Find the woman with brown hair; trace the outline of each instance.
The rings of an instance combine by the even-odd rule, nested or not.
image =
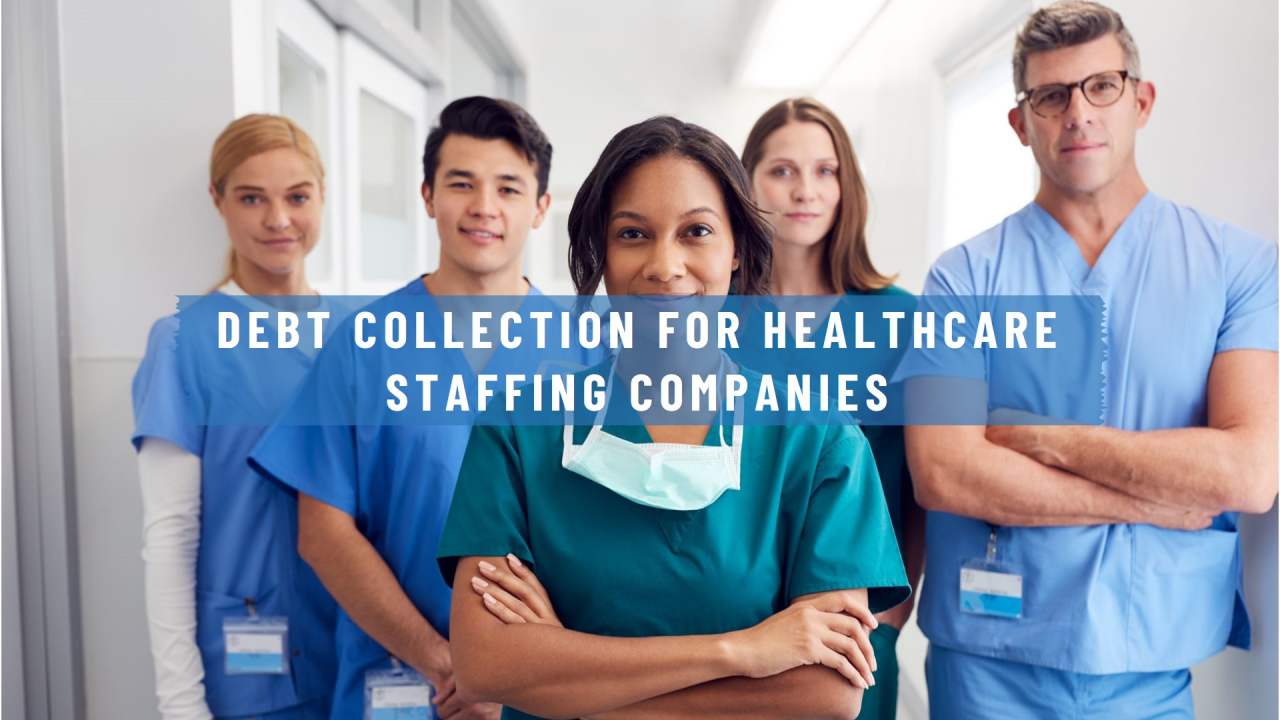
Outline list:
[[[870,452],[857,427],[836,421],[820,425],[747,425],[737,413],[707,407],[672,425],[653,402],[642,409],[625,401],[610,402],[607,389],[601,409],[553,426],[522,421],[533,406],[522,392],[510,413],[498,399],[472,432],[438,554],[442,574],[455,585],[450,626],[458,695],[503,703],[505,718],[846,718],[854,716],[876,662],[866,635],[875,624],[872,614],[900,603],[908,592]],[[570,265],[579,295],[592,295],[601,281],[610,297],[667,309],[692,302],[716,304],[729,294],[767,293],[771,248],[770,229],[750,199],[749,179],[732,150],[710,131],[672,118],[660,116],[627,128],[613,137],[576,197],[570,216]],[[657,350],[657,342],[585,372],[625,389],[640,375],[742,373],[750,394],[760,386],[761,375],[735,365],[713,346],[685,353]]]
[[[242,397],[232,398],[210,386],[208,373],[195,371],[179,362],[176,344],[178,317],[169,315],[153,325],[145,357],[134,378],[133,397],[144,516],[143,549],[146,605],[161,714],[164,720],[253,717],[265,720],[319,720],[328,716],[336,663],[332,639],[337,606],[296,552],[296,500],[285,490],[250,470],[246,458],[266,428],[195,423],[189,409],[255,401],[254,376],[238,377]],[[209,194],[225,225],[230,245],[227,273],[210,296],[231,296],[249,309],[274,314],[271,302],[291,302],[326,311],[328,303],[309,288],[304,261],[320,235],[324,196],[324,172],[318,149],[302,129],[286,117],[252,114],[230,123],[215,142],[210,163]],[[312,358],[297,351],[298,381]]]
[[[868,202],[866,189],[851,141],[840,120],[824,105],[811,98],[786,99],[767,110],[757,121],[749,135],[741,159],[751,179],[755,200],[774,227],[772,289],[774,295],[801,296],[861,296],[910,295],[874,267],[868,250],[866,233]],[[924,513],[916,503],[906,460],[902,427],[871,425],[862,427],[871,446],[911,587],[916,587],[923,569]],[[864,695],[862,717],[890,720],[896,715],[898,670],[895,647],[899,631],[910,616],[914,602],[910,600],[878,616],[880,623],[871,636],[879,666],[875,676],[878,683]],[[892,376],[892,366],[877,370],[886,376]]]

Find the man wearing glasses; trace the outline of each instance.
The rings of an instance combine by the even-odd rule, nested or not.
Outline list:
[[[1277,494],[1277,250],[1274,244],[1149,192],[1135,164],[1135,136],[1153,112],[1155,87],[1141,78],[1137,48],[1117,12],[1092,2],[1061,2],[1034,12],[1018,36],[1013,65],[1017,99],[1007,118],[1023,144],[1030,147],[1042,174],[1036,200],[994,228],[944,254],[929,272],[926,295],[1093,295],[1106,302],[1103,424],[998,426],[1008,411],[1045,412],[1035,407],[993,409],[991,426],[908,427],[908,456],[919,502],[929,510],[927,564],[918,622],[931,641],[927,669],[932,718],[1193,717],[1189,667],[1232,645],[1248,649],[1251,635],[1243,601],[1238,514],[1267,512]],[[909,353],[899,376],[926,383],[929,365]],[[1063,391],[1047,369],[1034,379],[1045,397]],[[1001,376],[971,378],[997,388]]]

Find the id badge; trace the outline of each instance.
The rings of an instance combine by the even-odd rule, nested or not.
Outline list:
[[[364,720],[431,720],[433,716],[431,701],[434,689],[423,676],[411,668],[404,667],[397,662],[391,669],[369,670],[365,677],[365,707]]]
[[[288,649],[288,620],[283,617],[266,617],[254,615],[247,617],[224,617],[223,626],[226,665],[225,670],[227,674],[283,674],[289,672]]]
[[[1016,567],[982,558],[966,561],[960,569],[960,608],[962,612],[1011,619],[1022,618],[1023,577]]]

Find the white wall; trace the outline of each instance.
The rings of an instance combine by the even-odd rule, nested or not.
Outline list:
[[[84,0],[62,0],[64,111],[74,430],[86,697],[89,720],[158,717],[143,607],[141,547],[141,507],[135,463],[129,442],[132,426],[129,386],[153,320],[173,312],[177,294],[201,291],[216,282],[227,247],[225,233],[205,191],[211,141],[233,116],[230,1],[131,0],[126,4]]]

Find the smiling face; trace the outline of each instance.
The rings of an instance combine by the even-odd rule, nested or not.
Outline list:
[[[712,175],[699,162],[676,155],[665,155],[644,161],[631,170],[614,189],[607,223],[604,280],[609,295],[728,295],[732,274],[738,267],[734,237],[721,189]]]
[[[485,140],[458,134],[449,134],[441,145],[433,190],[424,183],[422,191],[428,215],[436,221],[441,243],[440,272],[459,271],[479,278],[517,267],[530,230],[541,224],[550,201],[549,193],[538,197],[538,185],[534,165],[509,142],[499,139]]]
[[[1094,194],[1117,183],[1141,183],[1134,158],[1136,133],[1148,120],[1155,98],[1154,85],[1126,80],[1124,91],[1117,102],[1106,107],[1096,107],[1089,103],[1077,89],[1073,89],[1069,107],[1056,117],[1046,118],[1038,116],[1025,101],[1009,112],[1009,121],[1022,143],[1031,147],[1042,176],[1042,190],[1051,190],[1069,197]],[[1106,35],[1091,42],[1029,55],[1026,67],[1026,87],[1031,88],[1058,83],[1076,83],[1096,74],[1125,68],[1125,53],[1116,35]]]
[[[282,148],[251,156],[227,175],[222,195],[212,186],[210,191],[216,207],[224,219],[230,241],[239,258],[275,275],[286,274],[301,268],[306,256],[315,246],[320,235],[323,210],[323,187],[310,162],[297,150]]]
[[[837,153],[830,134],[823,126],[815,122],[793,121],[781,126],[766,138],[759,161],[754,170],[752,180],[755,199],[775,227],[775,242],[809,247],[821,242],[829,233],[835,222],[841,198]]]

